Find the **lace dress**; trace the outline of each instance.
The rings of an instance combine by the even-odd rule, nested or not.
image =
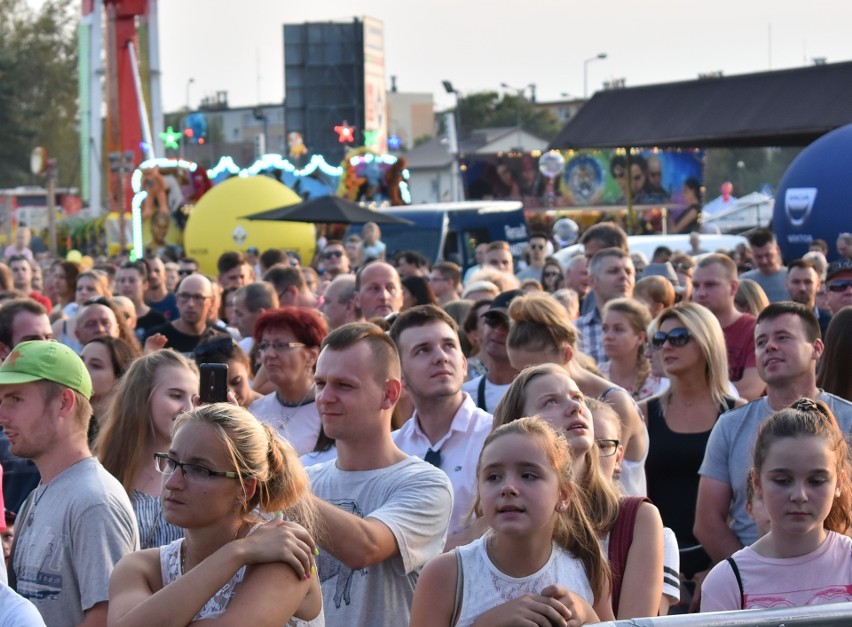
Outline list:
[[[199,620],[217,618],[225,612],[230,602],[236,594],[238,586],[245,577],[246,566],[242,566],[236,573],[202,608],[193,620]],[[160,548],[161,573],[164,587],[181,577],[180,555],[183,537]],[[285,624],[289,627],[325,627],[324,615],[321,610],[317,617],[311,621],[307,621],[294,617]]]

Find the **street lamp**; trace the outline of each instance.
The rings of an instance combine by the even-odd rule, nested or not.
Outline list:
[[[186,112],[190,111],[190,86],[195,82],[194,78],[190,77],[187,81],[186,86]]]
[[[534,99],[536,85],[532,83],[522,88],[514,87],[504,82],[501,82],[500,86],[505,89],[510,90],[515,92],[518,98],[516,105],[516,125],[518,145],[517,147],[519,151],[523,152],[521,137],[521,100],[525,100],[525,94],[527,89],[530,89]]]
[[[607,53],[602,52],[593,57],[589,58],[584,61],[584,99],[588,98],[587,78],[588,68],[588,64],[594,61],[598,60],[602,60],[607,58]]]
[[[453,155],[453,169],[450,181],[452,200],[457,201],[464,200],[464,183],[460,173],[460,149],[459,145],[461,132],[460,95],[451,82],[443,79],[442,84],[447,94],[455,94],[456,105],[455,108],[455,115],[451,118],[447,113],[447,137],[449,141],[449,147],[450,151]]]

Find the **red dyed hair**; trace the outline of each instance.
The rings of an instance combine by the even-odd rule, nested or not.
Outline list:
[[[285,306],[277,309],[269,310],[261,314],[256,321],[253,336],[256,342],[260,342],[264,332],[268,329],[282,328],[293,334],[296,339],[307,347],[315,347],[319,348],[328,331],[326,321],[316,310],[303,307]]]

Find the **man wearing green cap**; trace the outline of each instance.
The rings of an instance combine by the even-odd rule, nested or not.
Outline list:
[[[12,454],[33,460],[41,475],[41,482],[25,501],[19,513],[9,570],[10,582],[20,594],[34,603],[48,625],[106,625],[109,577],[113,567],[124,554],[138,549],[139,541],[135,518],[128,496],[119,482],[103,468],[87,447],[87,430],[92,411],[89,401],[92,391],[91,379],[81,359],[70,349],[56,342],[28,341],[17,345],[0,366],[0,424],[9,439]]]

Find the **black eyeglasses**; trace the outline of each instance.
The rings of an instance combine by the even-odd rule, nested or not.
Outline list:
[[[344,253],[341,251],[328,251],[323,254],[323,258],[326,259],[330,259],[336,257],[341,259]]]
[[[543,273],[543,277],[549,278],[558,276],[561,274],[557,271],[547,271]]]
[[[212,356],[223,356],[230,359],[237,344],[231,337],[226,336],[205,341],[197,346],[193,352],[194,358],[201,363],[207,363],[204,361]]]
[[[509,326],[507,317],[497,312],[488,312],[482,315],[485,324],[492,328],[502,327],[507,328]]]
[[[178,271],[178,275],[181,276],[188,276],[193,274],[197,271],[193,269],[179,269]]]
[[[600,457],[608,457],[615,454],[620,443],[620,441],[616,439],[596,439],[595,442],[599,450]]]
[[[214,471],[202,466],[194,464],[182,463],[172,458],[167,453],[155,453],[154,456],[156,470],[161,473],[168,476],[172,475],[179,467],[185,478],[194,481],[203,481],[208,480],[212,477],[220,477],[234,479],[239,478],[239,473],[232,471]]]
[[[653,350],[661,350],[667,340],[672,347],[680,347],[684,346],[689,342],[691,335],[687,329],[682,327],[678,327],[666,333],[659,331],[654,334],[651,340],[651,346]]]
[[[829,283],[827,288],[829,291],[838,293],[846,291],[848,287],[852,286],[852,278],[847,280],[841,280],[833,281]]]
[[[191,300],[197,303],[202,303],[208,299],[213,298],[207,295],[184,292],[180,292],[176,294],[178,301],[185,303],[189,302]]]

